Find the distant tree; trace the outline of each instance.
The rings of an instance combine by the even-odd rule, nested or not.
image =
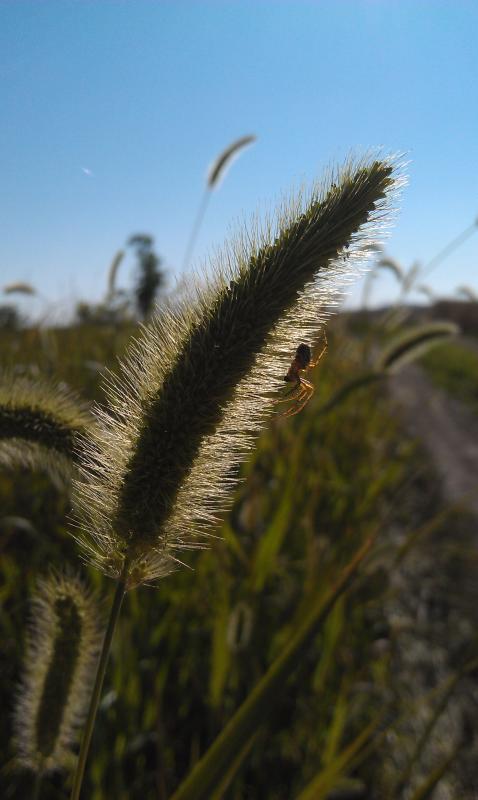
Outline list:
[[[137,234],[130,237],[127,244],[135,250],[138,262],[134,292],[136,307],[140,317],[146,320],[152,312],[158,291],[164,282],[164,274],[160,267],[162,261],[153,249],[154,240],[151,236],[142,234]]]

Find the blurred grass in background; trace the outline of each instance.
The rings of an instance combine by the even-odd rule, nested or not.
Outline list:
[[[446,508],[431,466],[417,444],[406,439],[384,384],[362,388],[327,415],[317,415],[318,408],[360,370],[363,346],[356,329],[351,336],[345,317],[338,316],[330,329],[328,354],[311,376],[317,390],[313,400],[302,413],[287,421],[276,416],[247,465],[232,509],[210,551],[189,556],[192,571],[183,569],[154,588],[141,588],[129,594],[114,643],[84,788],[84,797],[143,800],[170,796],[284,646],[316,598],[321,596],[368,535],[378,533],[378,543],[356,587],[336,603],[324,629],[275,703],[268,722],[256,732],[247,756],[222,796],[231,800],[302,798],[358,798],[431,797],[445,762],[448,770],[440,797],[467,797],[475,780],[472,711],[476,698],[472,683],[478,592],[474,579],[476,538],[475,521],[461,508]],[[0,773],[0,795],[19,799],[31,794],[32,776],[15,771],[11,741],[11,710],[21,661],[29,596],[36,577],[51,566],[79,563],[75,545],[68,532],[69,497],[45,475],[2,471],[0,478],[1,709],[0,735],[4,766]],[[51,374],[91,400],[102,400],[100,378],[104,365],[113,368],[134,327],[82,325],[63,329],[6,331],[1,334],[1,365],[27,375]],[[41,798],[65,798],[65,775],[45,778]],[[112,585],[98,573],[88,569],[91,584],[110,594]],[[427,356],[426,367],[436,373],[447,367],[436,351]],[[442,729],[443,715],[433,716],[441,701],[448,716]]]

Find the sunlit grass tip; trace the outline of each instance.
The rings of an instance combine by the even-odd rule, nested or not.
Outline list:
[[[235,158],[237,158],[241,151],[256,141],[256,136],[252,135],[245,135],[235,140],[219,154],[210,167],[208,172],[207,183],[209,189],[216,188]]]
[[[110,377],[108,389],[110,408],[97,411],[98,425],[92,446],[86,447],[81,480],[76,483],[75,495],[83,532],[79,537],[90,559],[107,574],[118,577],[126,560],[128,564],[128,587],[163,576],[176,567],[179,551],[204,546],[216,521],[229,502],[238,467],[263,424],[276,407],[274,402],[299,342],[316,343],[338,294],[368,258],[368,248],[380,241],[390,221],[396,195],[404,180],[400,159],[370,158],[359,161],[349,160],[341,170],[331,170],[325,181],[289,201],[261,228],[256,220],[211,262],[207,281],[194,281],[188,293],[175,307],[166,308],[133,345],[117,377]]]
[[[100,642],[98,609],[96,599],[76,575],[52,573],[49,577],[39,581],[32,599],[30,621],[24,660],[24,673],[18,693],[14,719],[15,738],[19,764],[40,773],[61,769],[70,765],[72,757],[72,748],[85,715],[85,710],[91,689],[92,678]]]

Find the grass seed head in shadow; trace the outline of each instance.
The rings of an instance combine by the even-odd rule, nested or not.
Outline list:
[[[59,476],[70,476],[72,463],[76,460],[79,439],[88,435],[93,421],[85,405],[71,393],[62,387],[37,380],[33,381],[5,373],[0,376],[0,464],[13,467],[19,464],[32,468],[44,468]]]
[[[209,189],[215,189],[228,168],[243,149],[255,142],[256,138],[254,135],[247,135],[237,139],[233,142],[225,149],[220,153],[211,166],[208,175],[207,184]]]
[[[16,293],[28,295],[33,295],[37,294],[35,287],[28,283],[19,281],[21,282],[15,282],[4,286],[2,291],[6,294],[12,294]]]
[[[375,369],[380,372],[394,373],[407,364],[415,361],[435,346],[442,344],[451,338],[458,335],[460,331],[459,327],[454,323],[444,321],[414,326],[392,340],[377,357],[375,364]]]
[[[123,250],[119,250],[115,255],[108,271],[106,299],[111,299],[115,295],[116,289],[116,281],[119,268],[124,258],[125,254]]]
[[[130,564],[129,586],[167,574],[176,565],[178,551],[205,545],[209,530],[228,501],[240,461],[274,407],[273,401],[299,342],[315,342],[337,292],[367,256],[367,244],[372,244],[389,218],[392,197],[403,181],[393,160],[351,161],[324,183],[284,207],[263,231],[244,232],[213,264],[214,278],[203,288],[193,287],[180,306],[165,311],[143,334],[109,387],[111,409],[99,413],[98,437],[85,456],[83,478],[75,488],[85,536],[81,541],[95,563],[111,576],[119,575],[125,556]]]
[[[77,577],[66,575],[53,575],[40,582],[32,601],[32,610],[24,664],[24,677],[19,691],[14,720],[19,763],[38,772],[52,771],[67,766],[71,756],[71,748],[83,719],[91,688],[91,682],[100,640],[98,625],[98,611],[96,602],[91,594]]]

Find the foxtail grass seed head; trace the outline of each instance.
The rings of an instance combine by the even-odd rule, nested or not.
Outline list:
[[[478,293],[471,287],[466,285],[462,285],[456,289],[456,294],[461,296],[465,299],[471,302],[476,302],[478,299]]]
[[[107,293],[107,298],[110,298],[114,296],[116,289],[116,280],[118,271],[121,264],[124,258],[125,254],[123,250],[119,250],[115,255],[109,269],[108,273],[107,286],[108,286]]]
[[[446,322],[427,323],[413,327],[394,339],[390,343],[378,356],[375,363],[375,369],[379,372],[394,373],[407,364],[415,361],[435,346],[443,343],[459,334],[460,330],[456,323]]]
[[[39,772],[56,770],[67,766],[71,757],[71,749],[84,718],[91,688],[100,641],[97,603],[80,579],[72,575],[53,575],[40,581],[32,600],[31,615],[24,662],[24,675],[19,689],[14,719],[15,736],[20,764]]]
[[[416,287],[416,291],[426,296],[429,301],[432,302],[436,299],[436,295],[431,287],[425,284],[421,284]]]
[[[244,148],[250,145],[256,141],[255,135],[247,135],[237,139],[221,152],[211,166],[208,173],[207,184],[209,189],[217,188],[219,183],[234,160]]]
[[[323,187],[315,186],[308,196],[300,195],[280,210],[261,232],[257,223],[221,252],[212,266],[213,277],[202,288],[191,286],[190,297],[161,313],[132,348],[117,377],[109,381],[110,409],[98,412],[98,426],[92,445],[86,448],[82,478],[76,485],[76,498],[84,532],[79,538],[93,562],[107,574],[118,577],[125,557],[129,563],[128,587],[166,575],[178,563],[177,551],[205,546],[212,526],[229,501],[238,466],[271,412],[298,343],[318,341],[337,291],[367,258],[367,246],[377,241],[389,221],[392,199],[403,182],[399,166],[392,158],[348,163],[340,172],[331,174]]]
[[[25,465],[31,467],[48,469],[55,473],[71,472],[71,465],[76,459],[79,440],[88,435],[93,422],[92,418],[84,403],[62,386],[48,384],[37,379],[33,380],[5,373],[0,376],[0,463],[7,466]]]
[[[14,294],[16,293],[28,295],[35,295],[37,292],[35,288],[31,284],[24,282],[19,281],[4,286],[2,291],[6,294]]]
[[[400,283],[404,281],[404,273],[402,268],[398,262],[394,259],[388,257],[386,258],[381,258],[378,262],[378,266],[387,269],[392,272]]]

